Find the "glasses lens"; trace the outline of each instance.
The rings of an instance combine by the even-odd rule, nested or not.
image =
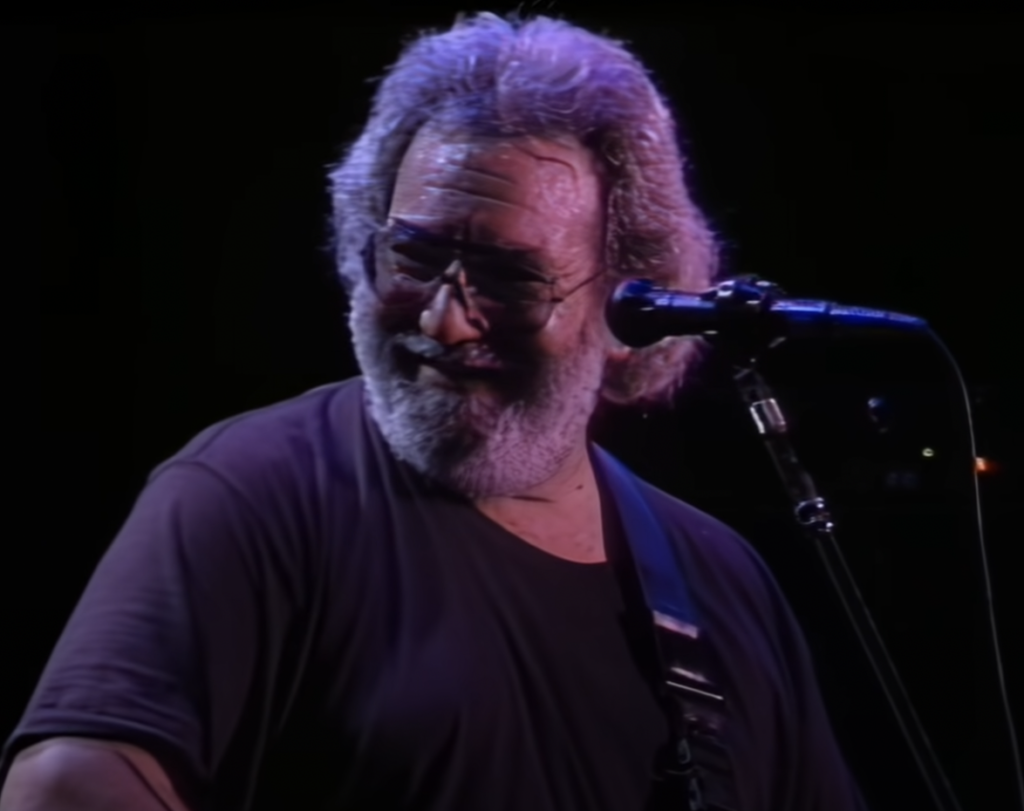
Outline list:
[[[520,301],[501,303],[482,298],[474,297],[474,301],[493,329],[521,332],[532,332],[543,328],[550,316],[554,305],[549,301]]]
[[[418,315],[434,297],[443,282],[457,283],[493,328],[533,331],[544,326],[552,312],[553,285],[536,274],[489,257],[466,258],[450,250],[411,250],[407,244],[396,244],[394,237],[385,230],[379,234],[366,251],[367,274],[372,280],[382,304],[390,310]],[[443,278],[455,260],[464,272],[462,282]]]

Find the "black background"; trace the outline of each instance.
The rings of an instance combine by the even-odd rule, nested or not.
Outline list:
[[[10,192],[4,298],[8,327],[7,533],[0,565],[5,629],[0,734],[13,727],[61,627],[95,564],[121,524],[150,469],[214,421],[354,374],[341,295],[326,252],[326,167],[359,131],[376,77],[417,29],[447,26],[461,5],[376,3],[363,7],[292,4],[288,11],[160,10],[7,18],[0,35],[5,60],[7,163]],[[982,454],[997,470],[981,478],[991,568],[1011,699],[1020,704],[1024,674],[1018,556],[1022,446],[1019,424],[1020,224],[1024,184],[1021,19],[984,12],[807,12],[692,6],[669,11],[636,1],[614,9],[570,2],[528,6],[627,40],[652,70],[684,122],[695,192],[728,245],[728,270],[763,275],[792,292],[926,316],[963,366]],[[768,363],[804,455],[839,517],[842,545],[965,808],[1012,808],[1014,782],[990,639],[974,509],[966,413],[952,369],[934,343],[908,341],[782,347]],[[876,809],[929,807],[896,730],[837,610],[813,553],[790,526],[785,498],[721,362],[710,361],[671,411],[601,413],[594,434],[642,475],[739,528],[768,559],[808,631],[840,740]],[[871,396],[885,399],[879,421],[866,408]]]

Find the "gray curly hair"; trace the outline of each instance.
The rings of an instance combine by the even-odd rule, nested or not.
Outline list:
[[[332,245],[341,279],[350,294],[365,283],[362,251],[370,235],[385,222],[399,165],[413,137],[426,123],[453,126],[476,134],[547,137],[573,136],[596,155],[603,168],[607,192],[606,257],[610,285],[626,278],[641,277],[682,290],[706,289],[717,274],[719,252],[716,239],[688,191],[673,118],[642,64],[620,43],[553,18],[503,19],[488,12],[461,19],[447,32],[424,34],[409,44],[379,85],[365,129],[329,174],[332,203]],[[669,402],[700,353],[703,343],[691,338],[670,338],[607,362],[601,393],[602,399],[619,404]]]

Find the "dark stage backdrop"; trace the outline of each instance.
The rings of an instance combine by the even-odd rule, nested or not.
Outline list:
[[[375,3],[252,13],[178,10],[132,17],[91,6],[86,17],[9,19],[0,34],[3,53],[11,60],[6,128],[19,139],[5,161],[26,183],[13,196],[28,225],[9,230],[10,245],[27,236],[24,260],[7,255],[5,308],[13,333],[8,394],[8,524],[1,560],[4,638],[0,737],[14,725],[51,648],[92,569],[125,518],[149,470],[210,423],[355,373],[340,294],[326,251],[324,168],[359,130],[376,77],[415,29],[449,24],[456,5]],[[965,368],[983,453],[997,468],[982,480],[996,597],[1012,699],[1024,696],[1018,558],[1022,446],[1018,418],[1022,271],[1019,257],[1024,179],[1020,20],[975,13],[797,15],[778,11],[661,11],[635,1],[604,12],[586,3],[550,3],[537,7],[631,41],[684,119],[696,192],[727,244],[730,271],[761,274],[797,294],[916,313],[929,319]],[[793,416],[799,446],[837,509],[843,545],[966,808],[1012,808],[1010,762],[988,632],[972,502],[965,414],[950,367],[928,343],[783,347],[768,365]],[[721,364],[711,361],[671,411],[602,413],[594,435],[652,482],[737,526],[768,559],[807,629],[840,738],[876,809],[929,808],[892,721],[831,598],[818,562],[789,524],[786,502]],[[867,402],[883,397],[882,412],[871,414]]]

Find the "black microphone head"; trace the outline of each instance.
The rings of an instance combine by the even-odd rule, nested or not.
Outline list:
[[[699,294],[660,288],[648,279],[630,279],[619,284],[606,305],[606,319],[611,331],[620,342],[634,348],[646,347],[668,336],[703,335],[715,331],[717,318],[715,301]]]
[[[624,345],[635,348],[641,348],[657,342],[662,336],[650,328],[650,319],[644,316],[650,314],[654,306],[651,300],[651,293],[657,289],[653,282],[647,279],[631,279],[618,284],[606,304],[605,313],[606,321],[613,335]]]

